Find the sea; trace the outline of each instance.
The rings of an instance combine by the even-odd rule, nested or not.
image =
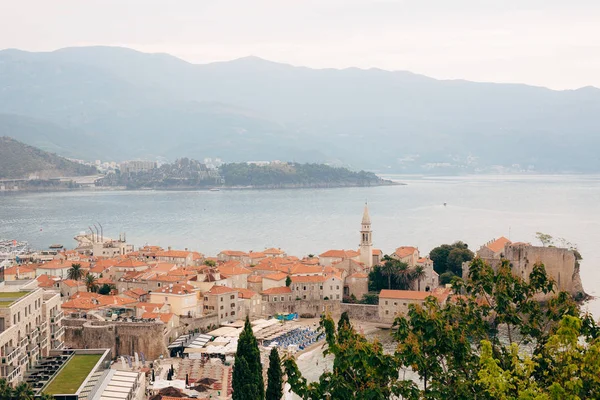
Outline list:
[[[513,240],[538,244],[535,232],[542,232],[575,244],[582,254],[581,275],[585,291],[592,296],[600,296],[600,175],[485,175],[440,177],[395,175],[385,177],[405,184],[396,186],[318,189],[189,191],[76,191],[52,193],[9,193],[0,195],[0,239],[26,240],[35,248],[42,249],[58,242],[71,249],[76,245],[73,236],[102,224],[105,236],[115,238],[121,235],[136,246],[148,244],[177,249],[193,249],[212,257],[224,249],[258,251],[270,247],[281,248],[291,255],[319,254],[330,249],[357,249],[360,239],[359,232],[364,204],[368,204],[372,222],[374,246],[389,254],[400,246],[417,246],[424,255],[437,245],[462,240],[475,250],[493,238],[505,236]],[[330,363],[323,360],[317,368],[319,352],[306,355],[299,363],[307,374],[315,379]],[[600,301],[594,298],[583,306],[600,319]],[[379,335],[380,339],[390,335],[385,332]]]
[[[586,292],[594,296],[600,292],[600,175],[486,175],[438,177],[392,175],[383,177],[405,184],[394,186],[317,189],[190,191],[108,191],[104,190],[0,194],[0,239],[28,241],[33,248],[42,249],[57,243],[69,248],[76,247],[74,236],[102,224],[105,237],[118,238],[120,234],[136,246],[148,244],[179,249],[189,248],[212,257],[224,249],[258,251],[270,247],[281,248],[291,255],[319,254],[330,249],[357,249],[360,239],[359,232],[364,204],[368,204],[372,225],[374,246],[387,254],[400,246],[416,246],[424,255],[437,245],[462,240],[474,250],[491,239],[504,235],[514,241],[536,242],[536,232],[543,232],[577,245],[583,257],[581,275]]]

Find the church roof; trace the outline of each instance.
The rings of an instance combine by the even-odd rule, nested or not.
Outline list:
[[[371,224],[370,216],[369,213],[368,209],[368,205],[365,203],[364,211],[363,214],[362,223],[363,225],[367,224]]]

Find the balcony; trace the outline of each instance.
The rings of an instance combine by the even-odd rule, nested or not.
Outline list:
[[[45,348],[48,344],[48,338],[44,336],[42,340],[39,343],[40,348]]]
[[[53,349],[59,350],[64,348],[64,342],[63,342],[59,340],[54,340],[53,343]]]
[[[37,339],[39,335],[39,331],[36,329],[33,330],[33,331],[28,334],[29,341],[32,342],[33,342]]]
[[[29,351],[28,349],[28,357],[32,357],[37,355],[39,352],[39,347],[36,343]]]
[[[11,366],[9,367],[8,367],[3,370],[0,369],[0,378],[3,378],[10,383],[12,381],[19,375],[20,368]],[[5,372],[9,372],[4,376],[3,376]]]
[[[46,321],[44,321],[38,328],[39,331],[42,332],[46,331],[48,328],[48,322]]]
[[[23,348],[24,347],[26,346],[28,342],[28,338],[26,336],[22,338],[19,342],[19,347]]]
[[[60,327],[60,328],[53,333],[52,333],[51,337],[52,339],[56,339],[60,337],[64,332],[64,327]]]
[[[62,310],[61,310],[53,316],[51,316],[50,321],[51,324],[58,324],[62,319],[64,315]]]
[[[8,347],[6,352],[7,354],[1,357],[1,363],[4,364],[12,364],[12,363],[19,354],[20,352],[20,348],[16,347]]]
[[[22,354],[19,358],[18,364],[21,366],[26,365],[28,362],[28,357],[25,353],[23,356]]]

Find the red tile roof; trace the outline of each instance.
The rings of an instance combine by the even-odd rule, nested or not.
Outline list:
[[[223,294],[228,293],[236,292],[236,290],[232,288],[225,286],[214,285],[207,293],[213,295]]]
[[[398,248],[397,248],[394,254],[395,254],[400,258],[404,258],[413,255],[417,249],[416,247],[410,246],[402,246]]]
[[[506,244],[510,244],[511,242],[510,240],[503,236],[486,245],[487,249],[488,248],[495,253],[499,252],[503,250]]]
[[[359,256],[360,254],[359,252],[352,250],[329,250],[324,253],[320,254],[319,258],[320,257],[324,257],[343,258],[353,258]]]
[[[248,277],[247,280],[248,283],[258,283],[262,282],[262,276],[258,275],[252,275]]]
[[[306,283],[319,282],[323,282],[327,280],[329,278],[326,276],[321,275],[319,276],[301,276],[295,275],[297,276],[291,276],[292,283]]]
[[[277,287],[268,289],[261,292],[261,294],[266,295],[270,295],[285,294],[292,293],[292,289],[286,286],[285,286],[283,287]]]
[[[257,293],[249,289],[241,288],[234,288],[237,292],[238,290],[238,297],[241,298],[246,299],[250,299],[257,294]]]
[[[234,256],[241,257],[248,256],[248,253],[242,251],[228,250],[224,250],[219,253],[228,256]]]
[[[424,300],[433,293],[429,292],[408,290],[392,290],[382,289],[379,295],[380,299],[395,299],[418,300]]]
[[[288,274],[281,272],[277,272],[279,273],[275,273],[263,276],[263,280],[266,279],[277,281],[279,281],[283,280],[287,278]]]
[[[169,285],[169,287],[163,287],[158,290],[159,291],[152,292],[154,293],[158,292],[166,294],[178,294],[176,295],[190,294],[195,292],[195,288],[192,286],[188,284],[182,283],[184,284],[179,284]]]

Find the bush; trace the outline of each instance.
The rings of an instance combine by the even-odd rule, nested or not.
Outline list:
[[[304,313],[299,315],[300,318],[315,318],[315,314],[308,313]]]
[[[441,274],[440,277],[439,283],[442,285],[444,285],[452,282],[452,279],[456,276],[453,272],[449,271],[448,271]]]

